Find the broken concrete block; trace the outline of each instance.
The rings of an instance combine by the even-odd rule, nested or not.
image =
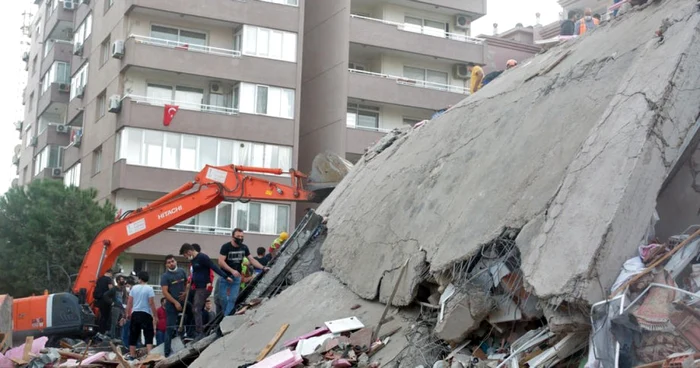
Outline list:
[[[368,351],[372,343],[372,338],[373,330],[370,328],[364,328],[355,332],[350,335],[350,342],[353,347],[359,347],[360,350],[364,351]]]
[[[233,315],[224,317],[219,326],[223,335],[226,335],[241,327],[245,323],[246,319],[246,315]]]
[[[572,310],[566,306],[560,306],[556,308],[549,306],[543,308],[545,318],[547,319],[549,329],[555,334],[588,331],[590,328],[590,320],[582,314],[575,310]]]
[[[451,343],[460,343],[471,332],[478,328],[481,322],[487,317],[489,313],[495,306],[495,302],[489,294],[477,287],[471,286],[460,287],[455,289],[455,293],[446,303],[443,320],[437,323],[434,333],[440,338]]]

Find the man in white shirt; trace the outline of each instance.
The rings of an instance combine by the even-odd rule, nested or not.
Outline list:
[[[130,322],[129,341],[129,353],[132,359],[136,359],[136,346],[142,332],[144,337],[149,354],[153,346],[153,340],[157,323],[157,311],[155,301],[155,296],[153,288],[147,284],[149,279],[149,273],[142,271],[137,274],[138,280],[138,284],[130,289],[126,312],[127,318]]]

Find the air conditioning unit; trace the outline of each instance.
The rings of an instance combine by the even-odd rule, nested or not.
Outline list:
[[[62,177],[63,175],[63,170],[60,168],[52,168],[51,171],[51,176],[54,177]]]
[[[23,121],[17,121],[14,123],[16,130],[21,132],[23,127]]]
[[[453,74],[454,78],[458,79],[462,79],[465,80],[470,79],[470,74],[468,68],[466,64],[455,64],[454,67]]]
[[[214,82],[210,83],[210,93],[219,94],[223,94],[223,89],[220,83],[218,82]]]
[[[81,3],[87,5],[91,4],[90,3],[90,0],[81,0]]]
[[[73,144],[76,147],[80,147],[81,145],[82,139],[82,135],[76,135],[74,139]]]
[[[38,142],[38,136],[37,138],[36,136],[32,138],[30,142],[30,146],[35,147],[37,146]]]
[[[123,40],[117,40],[113,42],[112,47],[111,53],[112,57],[116,59],[120,59],[123,58],[125,51],[125,45]]]
[[[107,110],[111,113],[119,113],[121,110],[121,96],[117,95],[114,95],[109,98],[109,110]]]
[[[70,90],[70,84],[68,83],[59,83],[58,88],[59,92],[69,92]]]
[[[79,98],[82,98],[84,95],[85,90],[85,86],[79,86],[76,91],[76,95],[75,96]]]
[[[29,60],[30,55],[29,52],[24,52],[22,56],[22,61],[26,62],[30,61]]]
[[[81,43],[76,43],[74,46],[73,54],[77,56],[82,56],[83,54],[83,44]]]
[[[59,124],[57,125],[56,126],[56,131],[59,133],[67,133],[71,130],[70,129],[67,125],[63,124]]]
[[[471,27],[472,18],[470,16],[463,14],[459,14],[455,16],[455,28],[465,30],[469,30]]]
[[[74,2],[71,0],[64,0],[63,3],[63,8],[66,10],[74,10],[76,6]]]

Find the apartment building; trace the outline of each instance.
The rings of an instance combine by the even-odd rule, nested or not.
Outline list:
[[[20,185],[39,178],[55,178],[71,185],[97,188],[100,200],[110,200],[123,212],[140,207],[191,180],[205,164],[233,164],[287,169],[298,166],[299,149],[301,68],[304,12],[304,0],[201,0],[36,0],[39,9],[27,62],[30,76],[24,98],[26,115],[21,127],[22,153],[18,163]],[[182,242],[197,243],[212,256],[218,254],[219,246],[229,239],[232,228],[240,227],[247,231],[246,243],[252,248],[269,245],[279,232],[293,229],[296,204],[258,202],[242,203],[225,202],[130,248],[122,259],[124,270],[146,270],[154,276],[163,270],[163,255],[177,252]],[[165,104],[176,105],[180,108],[171,124],[165,125],[163,119]],[[288,185],[289,177],[271,178]]]
[[[471,37],[470,22],[486,14],[486,0],[307,0],[302,84],[300,147],[300,168],[307,171],[316,152],[333,151],[354,162],[364,153],[365,148],[381,138],[388,130],[416,123],[432,116],[434,112],[465,98],[468,93],[468,74],[465,64],[470,62],[485,64],[486,44],[480,39]]]

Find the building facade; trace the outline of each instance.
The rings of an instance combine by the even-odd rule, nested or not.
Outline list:
[[[287,169],[298,166],[299,151],[301,66],[303,38],[304,0],[202,1],[174,0],[35,0],[39,7],[27,60],[29,79],[25,94],[25,119],[21,126],[22,151],[18,162],[18,181],[20,185],[36,179],[54,178],[79,187],[97,189],[100,200],[111,200],[121,212],[136,209],[190,181],[206,164],[219,165],[232,164]],[[232,228],[240,227],[247,231],[246,243],[252,248],[269,245],[279,233],[293,229],[296,203],[258,202],[243,203],[226,202],[132,247],[122,259],[124,270],[145,270],[155,276],[163,270],[163,255],[176,252],[184,242],[200,244],[205,252],[215,258],[221,244],[229,240]],[[179,109],[170,126],[163,125],[165,104],[177,105]],[[287,184],[289,176],[271,179]]]

